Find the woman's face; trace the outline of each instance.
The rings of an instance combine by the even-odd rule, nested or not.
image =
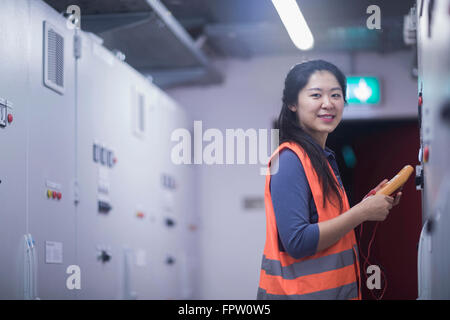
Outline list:
[[[344,106],[344,94],[340,85],[335,76],[330,71],[316,71],[311,75],[309,80],[305,87],[299,92],[297,104],[289,107],[292,111],[296,112],[299,119],[300,126],[324,147],[328,133],[331,133],[337,126],[341,120]]]

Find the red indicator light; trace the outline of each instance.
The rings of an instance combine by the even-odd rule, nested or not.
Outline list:
[[[430,151],[428,146],[427,145],[424,149],[424,161],[425,163],[428,162],[429,158],[429,155]]]

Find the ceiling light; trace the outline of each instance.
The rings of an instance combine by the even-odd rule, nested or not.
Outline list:
[[[314,43],[314,39],[312,34],[297,4],[296,0],[271,0],[278,13],[291,39],[295,46],[301,50],[307,50],[312,48]]]

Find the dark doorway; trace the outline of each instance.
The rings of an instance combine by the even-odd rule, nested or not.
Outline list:
[[[350,206],[356,205],[373,188],[385,178],[390,179],[407,164],[414,166],[418,164],[419,138],[419,131],[417,120],[385,120],[381,121],[343,121],[333,133],[328,136],[327,146],[335,151],[344,186],[348,195]],[[387,219],[378,224],[371,248],[369,259],[370,263],[365,266],[361,257],[362,290],[364,299],[398,299],[417,299],[417,249],[422,222],[421,213],[421,194],[415,189],[414,177],[411,177],[404,186],[402,199],[400,204],[392,209]],[[366,277],[363,271],[370,264],[379,266],[382,271],[381,289],[369,290],[366,285]],[[364,222],[362,235],[359,240],[360,226],[355,230],[360,244],[360,252],[367,256],[368,245],[371,239],[377,222]]]

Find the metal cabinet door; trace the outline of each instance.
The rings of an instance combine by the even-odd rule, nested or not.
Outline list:
[[[38,257],[38,297],[42,299],[74,299],[76,290],[69,290],[66,285],[67,275],[66,270],[69,265],[75,264],[75,232],[76,228],[75,209],[73,198],[73,187],[75,175],[75,82],[73,46],[74,31],[67,27],[66,20],[47,4],[40,1],[29,1],[30,13],[30,35],[29,75],[28,79],[30,87],[28,98],[29,111],[28,136],[28,160],[27,164],[28,186],[28,231],[35,238]],[[64,91],[58,92],[44,84],[49,80],[62,84]]]
[[[27,79],[28,72],[27,57],[29,49],[27,42],[29,29],[28,24],[28,18],[27,1],[23,0],[17,1],[2,1],[0,13],[0,69],[0,98],[12,102],[12,108],[0,107],[4,117],[11,113],[13,120],[10,124],[6,118],[5,126],[0,125],[0,228],[0,241],[2,245],[0,252],[0,299],[24,299],[24,255],[23,238],[26,232],[26,213],[27,209],[26,202],[26,165],[27,155],[26,151],[29,102],[26,96],[28,86]]]

